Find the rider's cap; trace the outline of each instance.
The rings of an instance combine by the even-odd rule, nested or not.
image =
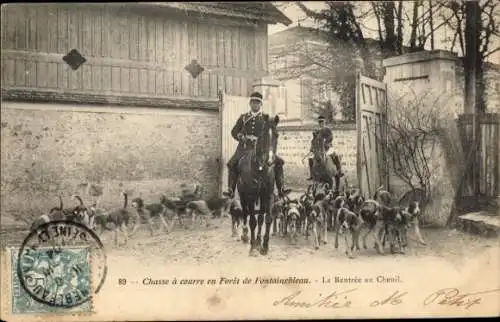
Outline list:
[[[261,95],[259,92],[255,92],[250,95],[250,101],[254,101],[252,100],[258,101],[262,103],[263,99],[262,93]]]
[[[324,121],[325,121],[325,117],[323,116],[319,116],[318,119],[319,122]]]

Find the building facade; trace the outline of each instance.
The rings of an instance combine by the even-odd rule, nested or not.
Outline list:
[[[354,109],[354,86],[332,86],[332,82],[342,85],[342,82],[352,83],[356,73],[362,63],[361,58],[356,53],[351,46],[339,40],[332,46],[325,33],[312,28],[296,26],[269,36],[269,67],[271,75],[277,80],[294,89],[290,93],[299,104],[289,105],[285,112],[293,118],[300,114],[302,122],[313,122],[314,117],[318,114],[318,104],[331,102],[333,115],[332,119],[342,120],[346,119],[346,115],[342,115],[342,110],[350,104]],[[499,112],[500,65],[486,63],[485,73],[486,85],[486,103],[488,112]],[[376,77],[384,80],[385,72],[382,64],[383,58],[379,43],[372,39],[365,40],[372,55]],[[458,59],[456,72],[457,84],[463,88],[464,77],[460,59]],[[352,95],[346,95],[346,99],[342,99],[344,89],[350,90]]]
[[[182,182],[201,182],[207,192],[216,192],[220,166],[220,122],[218,112],[218,91],[223,90],[232,95],[247,96],[255,80],[267,75],[267,24],[291,22],[270,3],[192,3],[168,2],[163,3],[91,4],[11,4],[2,7],[1,75],[2,79],[2,209],[27,209],[38,211],[40,207],[51,207],[56,194],[75,190],[81,182],[97,182],[105,187],[104,204],[119,204],[120,189],[130,188],[146,198],[157,199],[160,194],[175,193]],[[72,50],[83,56],[84,63],[74,68],[66,60]],[[189,65],[203,71],[195,78],[185,69]]]

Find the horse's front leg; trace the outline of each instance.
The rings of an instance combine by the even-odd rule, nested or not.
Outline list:
[[[261,254],[266,256],[269,250],[269,247],[270,231],[273,218],[269,212],[266,212],[265,215],[265,230],[263,238],[263,244],[261,250]]]
[[[259,212],[257,218],[257,228],[256,245],[258,245],[260,247],[262,240],[262,228],[264,221],[264,217],[265,215],[264,210],[259,210]]]
[[[237,234],[237,221],[238,219],[235,214],[232,214],[231,217],[231,231],[232,229],[231,237],[233,237],[234,238]]]
[[[249,214],[247,208],[248,207],[242,207],[243,211],[242,212],[242,222],[241,224],[242,228],[242,232],[241,239],[243,243],[247,243],[249,242],[248,233],[248,220]]]
[[[249,215],[251,217],[249,218],[250,224],[249,222],[250,228],[250,245],[251,243],[250,252],[250,256],[254,256],[256,255],[255,251],[256,253],[255,247],[256,249],[256,236],[255,232],[257,225],[257,221],[255,211],[251,211]]]

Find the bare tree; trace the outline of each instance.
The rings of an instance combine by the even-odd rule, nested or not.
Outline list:
[[[498,1],[491,0],[479,1],[457,1],[456,0],[446,2],[446,6],[452,13],[452,18],[447,22],[447,26],[451,28],[454,33],[451,45],[451,50],[455,52],[458,44],[459,53],[463,56],[466,54],[467,46],[472,44],[473,38],[478,39],[477,44],[474,49],[469,47],[468,51],[474,50],[475,60],[464,59],[464,70],[471,70],[470,65],[474,63],[476,79],[476,109],[480,111],[486,111],[485,99],[486,85],[484,78],[484,64],[491,55],[500,50],[500,47],[489,48],[495,42],[492,40],[500,38],[500,29],[499,25],[500,13],[500,5]],[[472,35],[470,25],[466,25],[466,14],[469,10],[470,22],[476,24],[476,32]]]
[[[436,146],[439,142],[440,115],[442,114],[442,106],[441,102],[442,98],[433,96],[431,91],[418,95],[412,91],[408,95],[390,98],[389,103],[393,108],[389,108],[390,112],[389,121],[386,125],[387,129],[387,151],[390,172],[407,185],[410,190],[421,189],[428,200],[431,195],[433,170],[430,165]]]

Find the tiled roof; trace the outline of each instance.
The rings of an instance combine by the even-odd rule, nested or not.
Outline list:
[[[280,23],[287,25],[288,26],[293,22],[270,2],[148,2],[140,3],[140,2],[135,5],[142,5],[155,6],[180,10],[196,12],[214,15],[226,16],[240,18],[252,19],[266,22],[271,24]]]
[[[278,42],[286,37],[290,36],[301,37],[308,40],[329,43],[329,37],[328,33],[322,30],[315,28],[300,26],[295,26],[290,28],[289,28],[279,32],[269,35],[269,40],[270,44],[275,44],[273,43]],[[378,45],[379,41],[374,39],[368,38],[364,39],[368,45],[374,45],[374,44]]]

